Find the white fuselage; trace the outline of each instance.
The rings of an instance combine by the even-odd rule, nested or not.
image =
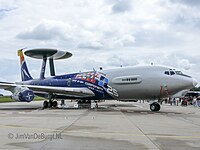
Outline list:
[[[168,97],[180,91],[193,88],[197,83],[196,80],[189,76],[180,73],[180,71],[177,71],[168,67],[160,66],[134,66],[136,67],[131,67],[121,68],[109,70],[102,70],[103,73],[106,74],[107,78],[109,79],[109,83],[113,88],[117,90],[119,96],[115,98],[122,100],[141,99],[156,99],[166,97]],[[166,71],[170,72],[169,73],[170,74],[165,74]],[[172,74],[172,76],[170,73],[171,70]],[[172,73],[174,72],[175,74]]]

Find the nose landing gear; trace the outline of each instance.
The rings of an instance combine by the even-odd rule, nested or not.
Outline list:
[[[150,104],[150,110],[156,112],[154,111],[159,111],[160,109],[160,104],[157,102],[152,102],[154,103]]]

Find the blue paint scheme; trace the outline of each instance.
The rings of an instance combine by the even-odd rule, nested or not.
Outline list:
[[[44,86],[69,87],[74,87],[72,88],[81,87],[86,87],[94,92],[95,95],[96,96],[87,98],[87,100],[91,100],[110,99],[114,99],[112,96],[107,93],[107,91],[108,79],[103,75],[94,71],[89,72],[79,73],[78,73],[62,75],[51,77],[43,79],[36,79],[25,81],[20,82],[21,84],[34,85]],[[99,81],[95,80],[97,81],[94,83],[87,81],[84,79],[77,78],[78,75],[82,75],[83,74],[95,74],[99,75]],[[66,97],[64,95],[58,97],[65,98],[73,98],[71,97]],[[40,96],[42,95],[37,94]]]
[[[40,78],[38,79],[33,79],[30,74],[27,67],[22,50],[18,50],[18,55],[20,56],[21,68],[21,75],[22,81],[18,83],[24,85],[46,86],[51,87],[49,86],[56,87],[64,87],[77,88],[81,88],[85,87],[89,89],[93,92],[95,96],[91,97],[87,97],[87,101],[88,100],[113,99],[115,99],[110,95],[114,94],[111,92],[110,94],[110,89],[112,89],[112,87],[108,85],[109,81],[106,77],[106,75],[98,72],[94,71],[79,73],[68,74],[50,77],[46,78],[44,77],[46,64],[47,59],[43,57],[43,62],[41,70]],[[71,99],[76,97],[70,97],[70,95],[52,93],[42,92],[44,93],[38,92],[34,92],[35,94],[46,98],[50,96],[56,98],[69,98]]]
[[[25,61],[23,61],[21,65],[21,75],[22,81],[26,81],[31,80],[33,79],[30,74],[28,70],[28,68]]]
[[[33,91],[29,90],[25,90],[19,93],[19,101],[30,102],[34,99],[34,95]]]

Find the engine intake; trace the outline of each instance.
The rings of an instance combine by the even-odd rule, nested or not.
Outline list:
[[[10,97],[13,99],[17,101],[26,102],[30,102],[34,99],[34,95],[33,91],[27,88],[20,87],[16,87],[14,90],[14,92],[12,96]]]

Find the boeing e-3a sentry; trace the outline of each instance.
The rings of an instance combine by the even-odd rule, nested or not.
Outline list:
[[[190,76],[183,73],[179,70],[170,67],[162,66],[153,66],[155,65],[147,66],[121,67],[115,69],[83,72],[60,75],[55,75],[54,61],[52,60],[68,58],[72,56],[72,54],[68,52],[55,49],[34,49],[23,52],[28,56],[43,60],[40,76],[38,79],[33,79],[30,74],[22,50],[17,51],[20,57],[21,71],[21,77],[22,81],[14,83],[0,82],[0,88],[7,90],[12,92],[12,99],[22,102],[30,102],[34,99],[35,95],[49,99],[43,102],[43,107],[46,108],[57,107],[58,104],[56,100],[63,99],[77,99],[79,105],[89,103],[90,105],[92,100],[109,100],[132,101],[137,100],[135,99],[152,101],[150,104],[150,111],[160,111],[160,106],[159,102],[161,98],[168,97],[180,91],[193,88],[197,85],[197,81]],[[45,77],[46,60],[49,60],[50,71],[51,75],[50,77]]]

